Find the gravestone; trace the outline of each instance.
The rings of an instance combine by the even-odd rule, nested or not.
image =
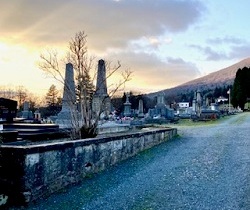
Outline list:
[[[150,118],[154,118],[152,119],[157,120],[156,122],[160,123],[164,122],[168,122],[169,120],[173,120],[174,118],[174,110],[169,107],[169,106],[165,104],[164,95],[164,93],[161,93],[157,95],[157,103],[154,109],[149,109],[148,112],[148,119],[150,122]]]
[[[0,122],[2,121],[13,122],[13,118],[15,118],[17,114],[17,101],[16,101],[9,99],[4,98],[0,98]]]
[[[194,95],[192,103],[192,110],[195,114],[196,112],[196,92],[194,92]]]
[[[36,110],[34,113],[34,120],[38,122],[42,121],[41,120],[41,114],[39,110]]]
[[[23,111],[21,112],[21,116],[19,117],[23,118],[28,119],[33,119],[33,115],[32,111],[29,110],[30,106],[29,102],[27,101],[26,100],[23,104]]]
[[[201,114],[202,100],[201,92],[198,88],[197,92],[196,101],[196,109],[197,115],[199,118]]]
[[[97,79],[96,86],[96,90],[93,97],[93,101],[92,108],[93,106],[93,110],[98,116],[101,112],[106,119],[111,111],[111,100],[107,92],[106,72],[106,70],[105,61],[101,59],[101,60],[98,61]]]
[[[131,103],[129,102],[129,98],[130,94],[128,93],[126,93],[126,102],[124,104],[124,116],[126,117],[130,117],[131,115]]]
[[[143,109],[143,101],[141,98],[139,101],[138,113],[138,117],[141,118],[145,117],[144,116]]]
[[[99,96],[106,96],[108,95],[107,90],[106,73],[106,68],[105,61],[101,59],[101,60],[98,61],[98,66],[97,77],[96,90],[95,94]]]
[[[30,108],[29,103],[30,102],[25,101],[23,104],[23,111],[29,111],[29,106]]]
[[[156,115],[162,117],[167,117],[167,108],[164,101],[164,93],[161,93],[157,95],[157,103],[155,109]]]
[[[165,105],[164,100],[164,95],[165,94],[161,93],[157,95],[157,104],[158,106]]]
[[[65,78],[64,81],[64,88],[62,102],[62,109],[59,113],[56,120],[56,124],[60,125],[59,126],[59,127],[68,128],[72,126],[72,121],[74,116],[77,115],[76,104],[76,96],[75,89],[74,74],[73,65],[70,63],[66,64]]]

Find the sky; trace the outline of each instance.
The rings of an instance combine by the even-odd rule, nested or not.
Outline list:
[[[51,84],[56,84],[55,80],[49,77],[39,68],[40,55],[48,49],[55,49],[62,57],[67,49],[68,43],[78,31],[84,31],[87,36],[88,53],[95,56],[97,60],[102,59],[114,62],[119,60],[123,68],[133,71],[132,80],[125,85],[125,91],[134,91],[142,93],[148,93],[170,88],[200,77],[229,66],[250,56],[250,32],[249,28],[250,12],[250,1],[246,0],[229,1],[225,0],[70,0],[10,0],[0,0],[0,87],[12,87],[23,86],[35,94],[46,94]],[[65,69],[64,63],[60,68]]]

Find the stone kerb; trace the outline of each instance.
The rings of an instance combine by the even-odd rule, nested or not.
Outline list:
[[[98,138],[92,139],[76,140],[36,145],[18,146],[0,144],[0,193],[4,198],[8,197],[7,204],[11,204],[23,205],[36,200],[47,196],[71,184],[79,182],[90,174],[98,172],[108,167],[137,154],[142,151],[169,139],[176,135],[177,130],[170,128],[168,129],[162,129],[146,131],[142,131],[130,134],[125,134],[113,137]]]

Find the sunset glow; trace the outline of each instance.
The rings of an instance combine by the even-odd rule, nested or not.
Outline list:
[[[153,1],[149,0],[143,1],[126,0],[120,1],[99,0],[69,1],[32,1],[28,0],[22,1],[17,0],[9,1],[0,0],[1,5],[4,11],[0,13],[0,23],[1,27],[0,38],[0,87],[6,86],[15,87],[21,85],[33,93],[42,95],[46,93],[52,84],[57,85],[56,81],[46,76],[39,68],[40,54],[48,48],[56,49],[62,58],[69,41],[78,31],[84,31],[87,35],[87,42],[89,53],[95,55],[97,59],[103,59],[115,62],[120,60],[123,68],[133,70],[133,79],[125,86],[125,91],[133,90],[144,93],[152,92],[176,86],[233,64],[245,58],[249,57],[250,47],[248,24],[250,14],[248,10],[250,3],[244,0],[232,1],[221,0],[217,1],[212,0],[204,1],[199,0],[183,1],[173,0],[169,1],[159,0]],[[63,71],[65,66],[61,65]]]

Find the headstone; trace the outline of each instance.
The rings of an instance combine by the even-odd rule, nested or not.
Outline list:
[[[106,70],[105,61],[101,59],[101,60],[98,61],[98,66],[97,77],[96,90],[95,94],[99,96],[106,96],[108,95],[107,90],[106,74]]]
[[[126,117],[130,117],[131,115],[131,103],[129,102],[129,98],[130,94],[128,93],[126,93],[126,102],[124,104],[124,116]]]
[[[161,104],[165,105],[164,100],[164,94],[163,93],[159,93],[161,94],[157,95],[157,105],[163,105]]]
[[[153,118],[155,114],[155,109],[148,109],[148,116],[149,118]]]
[[[30,106],[29,102],[27,101],[26,100],[23,104],[23,111],[21,113],[21,117],[20,115],[21,118],[30,119],[28,120],[33,119],[33,115],[32,111],[29,110]]]
[[[64,82],[64,88],[62,102],[62,109],[59,113],[56,120],[56,124],[60,125],[59,126],[59,127],[68,128],[72,126],[73,115],[77,114],[76,105],[76,96],[75,89],[74,74],[73,65],[70,63],[69,63],[67,64],[66,65],[65,77]]]
[[[41,119],[41,112],[40,114],[39,110],[36,110],[34,113],[34,120],[39,121],[40,123]]]
[[[0,98],[0,121],[4,121],[6,120],[8,122],[13,122],[13,118],[17,117],[17,101],[12,100],[3,98]]]
[[[73,65],[71,63],[67,63],[69,64],[66,64],[65,78],[64,83],[64,88],[62,102],[62,111],[66,111],[67,113],[71,108],[72,110],[72,105],[75,104],[76,100],[75,86],[74,75]]]
[[[111,113],[111,101],[109,96],[107,92],[106,72],[106,70],[105,61],[101,59],[101,60],[98,61],[97,80],[96,85],[96,89],[95,93],[93,97],[93,102],[92,107],[93,105],[93,110],[96,114],[100,114],[102,113],[104,117],[108,118],[110,111]]]
[[[138,117],[141,118],[145,117],[144,116],[143,109],[143,101],[141,98],[139,101],[138,113]]]
[[[219,104],[217,103],[211,103],[211,110],[214,110],[219,111]]]
[[[208,99],[205,95],[203,96],[202,109],[207,109],[208,107]]]
[[[23,104],[23,111],[29,111],[30,106],[29,103],[30,102],[25,101]]]
[[[200,117],[201,113],[202,99],[201,93],[199,89],[197,90],[196,103],[196,108],[197,116]]]
[[[164,101],[164,93],[161,93],[157,95],[157,103],[155,109],[156,115],[159,117],[167,117],[167,109],[166,105]]]
[[[196,97],[196,92],[194,92],[194,95],[192,103],[192,111],[195,112],[196,112],[196,108],[197,108],[196,104],[197,100],[196,102],[197,98]]]

